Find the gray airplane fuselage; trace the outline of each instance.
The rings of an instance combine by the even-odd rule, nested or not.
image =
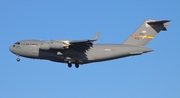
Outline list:
[[[80,64],[84,64],[94,62],[110,60],[120,58],[126,57],[128,56],[141,55],[141,54],[154,51],[150,49],[145,47],[147,43],[148,43],[161,31],[167,31],[167,28],[166,28],[169,24],[170,20],[159,20],[161,21],[155,20],[145,20],[140,26],[137,30],[136,30],[121,44],[93,44],[93,42],[97,40],[100,34],[100,32],[97,33],[93,39],[81,40],[51,40],[47,41],[43,40],[24,40],[17,42],[10,47],[10,51],[18,56],[23,56],[24,57],[30,58],[39,59],[49,60],[57,62],[67,63],[69,68],[72,67],[72,64],[75,64],[75,67],[78,68]],[[18,63],[21,59],[18,57],[17,59]]]
[[[76,51],[78,50],[72,48],[66,49],[56,49],[42,50],[40,49],[40,45],[44,43],[46,41],[34,40],[26,40],[22,41],[18,41],[20,42],[18,44],[14,44],[10,47],[10,51],[19,56],[28,57],[26,58],[42,59],[49,60],[57,62],[67,63],[70,59],[73,64],[77,59],[81,65],[82,64],[93,62],[102,61],[120,58],[130,56],[136,55],[140,55],[140,54],[152,51],[153,50],[140,46],[129,45],[121,44],[94,44],[85,52]]]

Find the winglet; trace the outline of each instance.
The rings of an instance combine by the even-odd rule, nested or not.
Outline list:
[[[100,32],[98,32],[93,39],[93,40],[97,40],[99,38]]]

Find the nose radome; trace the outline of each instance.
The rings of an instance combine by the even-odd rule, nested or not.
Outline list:
[[[13,48],[11,45],[9,49],[12,53],[13,51],[12,47]]]

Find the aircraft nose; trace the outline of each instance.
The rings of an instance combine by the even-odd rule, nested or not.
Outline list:
[[[9,50],[13,53],[13,46],[10,46]]]

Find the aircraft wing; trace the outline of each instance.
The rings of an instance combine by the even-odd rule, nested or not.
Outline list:
[[[68,44],[69,48],[72,48],[80,52],[84,52],[89,49],[90,49],[91,46],[92,48],[93,43],[92,42],[96,41],[98,38],[100,34],[100,32],[98,32],[93,39],[87,40],[76,40],[68,41],[67,45],[68,43],[69,45]],[[66,42],[63,43],[66,44]]]
[[[70,46],[71,45],[81,43],[92,43],[93,41],[97,41],[95,40],[71,40],[73,41],[69,41]]]
[[[98,32],[93,39],[87,40],[75,40],[69,41],[70,44],[83,43],[92,43],[92,42],[97,40],[100,34],[100,32]]]

